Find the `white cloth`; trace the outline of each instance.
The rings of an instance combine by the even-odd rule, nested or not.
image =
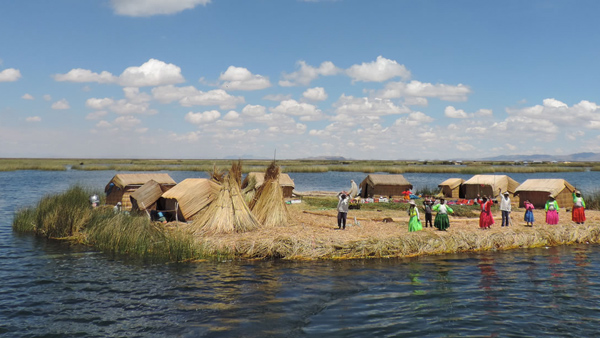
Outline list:
[[[337,207],[338,212],[342,212],[347,213],[349,209],[349,204],[350,198],[346,197],[347,198],[342,199],[341,195],[337,197],[339,198],[339,201]]]
[[[501,195],[500,210],[503,211],[511,211],[511,207],[510,198],[506,197],[503,195],[502,197]]]

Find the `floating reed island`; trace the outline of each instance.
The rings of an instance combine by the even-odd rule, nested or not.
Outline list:
[[[499,227],[500,213],[496,206],[492,210],[497,223],[489,230],[481,230],[478,225],[479,215],[478,205],[452,205],[455,213],[450,216],[450,227],[447,232],[428,227],[416,232],[408,232],[408,203],[364,203],[359,210],[350,210],[346,230],[337,230],[337,197],[328,196],[317,197],[303,196],[301,203],[285,204],[279,180],[280,167],[273,162],[265,170],[264,181],[258,189],[241,189],[242,162],[235,162],[227,172],[213,168],[210,195],[203,197],[205,205],[191,221],[162,223],[152,221],[145,212],[116,212],[112,206],[90,207],[88,200],[93,191],[76,186],[63,193],[44,197],[35,206],[17,211],[13,223],[13,230],[54,239],[68,240],[94,247],[111,254],[165,261],[189,261],[205,259],[278,259],[301,260],[383,258],[525,248],[563,245],[579,243],[600,243],[600,211],[586,209],[587,223],[573,224],[569,210],[564,205],[560,211],[561,222],[556,225],[545,225],[544,211],[540,209],[533,211],[536,221],[533,227],[526,226],[523,220],[524,210],[514,203],[510,227]],[[597,196],[592,198],[588,205],[596,205]]]

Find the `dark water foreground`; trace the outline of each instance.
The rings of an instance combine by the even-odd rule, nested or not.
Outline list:
[[[242,262],[231,261],[184,264],[152,264],[112,257],[86,248],[13,233],[10,226],[14,209],[36,202],[44,193],[64,190],[77,179],[82,178],[34,172],[0,173],[5,189],[0,197],[0,337],[358,337],[596,337],[600,332],[600,246],[589,245],[399,259],[377,260],[305,262],[270,261]],[[94,173],[85,173],[92,183]]]

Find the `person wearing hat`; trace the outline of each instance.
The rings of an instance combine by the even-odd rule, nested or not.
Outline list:
[[[491,225],[495,223],[491,210],[493,203],[492,199],[485,196],[482,198],[477,194],[477,202],[480,206],[480,211],[481,209],[479,220],[479,225],[481,229],[490,229]]]
[[[338,213],[337,217],[338,229],[343,229],[345,230],[347,218],[347,215],[349,207],[349,199],[345,191],[338,193],[338,199],[339,199],[337,207]]]
[[[508,227],[510,223],[509,220],[510,220],[509,215],[510,217],[511,207],[511,202],[509,197],[509,193],[510,192],[506,191],[502,194],[501,195],[500,208],[502,216],[502,221],[501,225],[502,227],[506,226]],[[499,189],[499,192],[501,192],[501,189]]]
[[[439,204],[434,205],[433,210],[437,212],[434,222],[434,226],[441,231],[445,231],[450,226],[449,222],[448,213],[452,213],[453,211],[449,206],[445,204],[445,201],[442,197]]]
[[[409,203],[409,207],[408,214],[410,218],[409,219],[409,225],[408,229],[410,233],[411,232],[422,230],[422,225],[419,216],[419,212],[414,201],[411,200]]]
[[[585,203],[581,195],[580,191],[576,190],[573,194],[573,202],[572,221],[578,224],[582,224],[586,221],[585,212]]]
[[[526,222],[527,226],[533,226],[534,220],[533,208],[534,209],[535,209],[534,205],[528,200],[525,200],[524,202],[524,206],[526,210],[524,217],[524,221]]]
[[[559,208],[558,204],[554,197],[550,195],[548,200],[545,205],[546,219],[546,223],[550,225],[558,224],[559,220],[559,213],[558,215]]]

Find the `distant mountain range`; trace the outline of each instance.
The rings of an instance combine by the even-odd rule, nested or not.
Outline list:
[[[545,154],[523,155],[503,155],[494,157],[490,157],[481,159],[487,161],[552,161],[587,162],[600,161],[600,153],[584,152],[582,153],[578,153],[567,155],[551,155]]]

